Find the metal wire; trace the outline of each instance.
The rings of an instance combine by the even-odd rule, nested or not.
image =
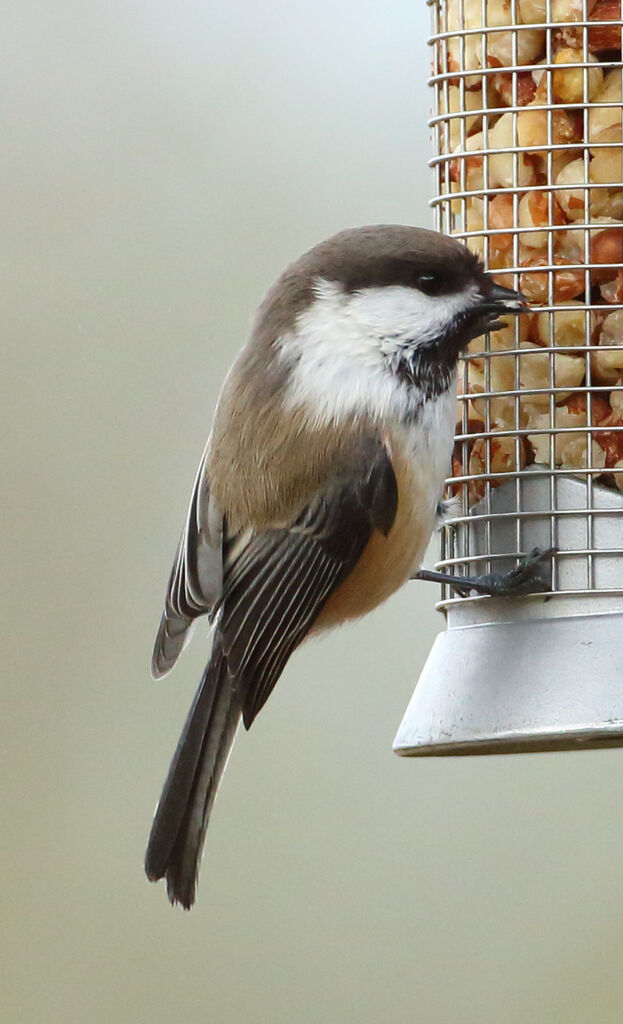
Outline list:
[[[583,540],[557,557],[584,559],[586,586],[576,592],[559,586],[555,567],[552,594],[620,595],[623,590],[598,585],[595,572],[599,559],[622,553],[598,544],[595,525],[604,517],[623,516],[623,354],[623,320],[605,319],[623,308],[623,136],[621,130],[621,23],[599,17],[604,7],[584,0],[579,14],[570,0],[566,22],[564,1],[545,0],[545,22],[534,21],[535,4],[525,0],[510,0],[510,8],[496,0],[428,0],[432,16],[433,71],[430,79],[435,103],[432,116],[434,196],[431,202],[438,230],[457,236],[478,253],[488,270],[527,294],[539,315],[512,326],[504,333],[476,340],[460,366],[456,442],[449,491],[461,504],[443,531],[440,566],[466,576],[479,564],[485,571],[525,553],[524,530],[531,522],[546,522],[551,546],[556,546],[561,521],[583,522]],[[549,505],[537,511],[525,507],[523,491],[527,478],[548,481]],[[570,477],[583,482],[585,501],[559,509],[559,482]],[[458,598],[445,589],[441,607],[482,597]],[[513,495],[512,510],[500,507],[498,487]],[[596,40],[615,43],[597,51]],[[501,548],[499,528],[505,523],[504,544]],[[606,125],[600,136],[595,126]]]

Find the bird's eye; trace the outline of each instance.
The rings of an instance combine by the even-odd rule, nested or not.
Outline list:
[[[420,291],[427,295],[432,296],[438,295],[442,290],[443,287],[441,279],[435,275],[420,275],[416,280],[416,285]]]

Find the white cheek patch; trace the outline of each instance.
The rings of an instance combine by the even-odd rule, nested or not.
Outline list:
[[[391,342],[392,338],[412,343],[416,348],[419,343],[431,341],[440,336],[457,315],[473,307],[480,297],[478,286],[470,283],[462,292],[445,295],[429,296],[416,289],[402,286],[390,286],[364,289],[349,296],[349,307],[354,321],[361,325],[362,330],[369,330]]]
[[[477,285],[471,285],[459,294],[433,297],[403,286],[386,286],[347,293],[336,283],[320,279],[315,288],[316,297],[309,307],[298,316],[296,327],[278,342],[284,359],[293,366],[287,398],[291,405],[304,405],[315,422],[320,424],[364,415],[402,420],[407,415],[414,400],[390,370],[391,356],[406,346],[414,347],[441,335],[457,314],[473,306],[479,298]]]

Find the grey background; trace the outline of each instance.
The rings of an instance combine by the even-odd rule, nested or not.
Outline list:
[[[167,574],[218,389],[263,291],[288,259],[339,227],[382,220],[428,224],[426,11],[422,2],[213,2],[27,0],[3,6],[5,51],[0,67],[3,125],[4,399],[4,638],[0,792],[2,823],[1,1019],[26,1024],[225,1021],[232,1024],[372,1024],[393,1019],[459,1024],[620,1021],[623,1004],[623,754],[618,751],[430,762],[402,761],[390,752],[393,736],[441,619],[434,610],[436,587],[412,584],[373,616],[298,653],[252,731],[237,742],[210,828],[197,908],[189,915],[169,907],[162,888],[147,885],[141,859],[153,808],[209,646],[201,632],[171,678],[154,684],[147,669]]]

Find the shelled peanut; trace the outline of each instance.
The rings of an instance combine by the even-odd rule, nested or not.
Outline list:
[[[467,436],[455,446],[454,476],[484,474],[497,486],[504,474],[535,462],[571,470],[599,470],[601,482],[623,489],[623,300],[623,131],[622,127],[621,0],[487,0],[483,20],[483,0],[446,0],[447,32],[473,29],[473,33],[448,37],[439,53],[450,78],[441,86],[442,144],[447,154],[445,182],[457,234],[468,233],[467,240],[501,284],[519,285],[535,312],[469,346],[456,432]],[[470,505],[483,496],[484,482],[475,479],[467,485]],[[499,438],[477,436],[499,432]]]

